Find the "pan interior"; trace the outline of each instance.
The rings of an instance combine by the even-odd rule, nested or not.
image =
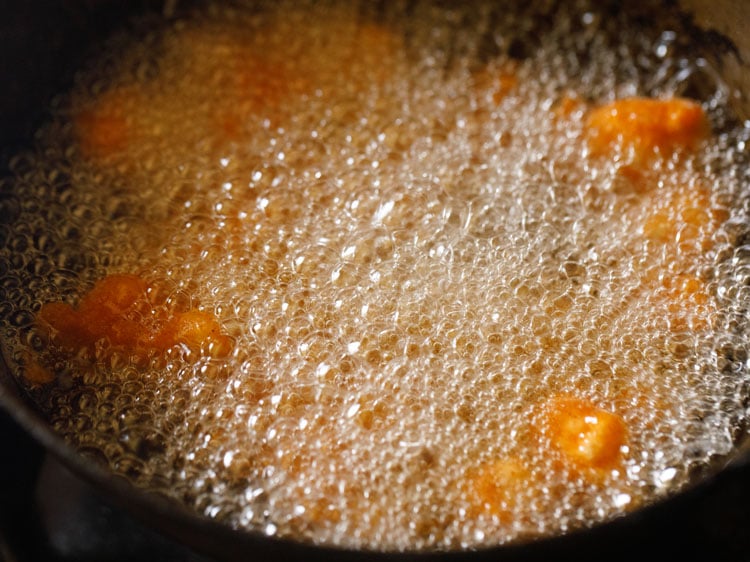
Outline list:
[[[677,14],[648,5],[628,14],[614,2],[530,2],[507,5],[481,1],[458,6],[437,2],[374,3],[305,2],[209,4],[164,21],[145,20],[114,39],[55,103],[34,149],[15,156],[0,191],[0,269],[3,294],[0,319],[7,361],[51,425],[76,449],[143,488],[173,496],[197,512],[235,527],[329,545],[384,550],[466,549],[555,534],[609,520],[680,489],[718,458],[731,454],[746,425],[747,376],[747,128],[730,113],[732,89],[723,82],[713,56]],[[711,133],[697,143],[641,158],[635,145],[601,154],[591,140],[592,113],[615,99],[691,97],[705,114]],[[85,312],[102,279],[124,279],[143,292],[141,305],[107,327],[112,300],[99,318]],[[583,424],[602,426],[612,450],[583,465],[560,444],[560,428],[580,413]],[[210,325],[210,335],[198,342],[182,335],[176,317]],[[69,320],[39,321],[55,302]],[[127,338],[132,325],[150,334],[148,344]]]

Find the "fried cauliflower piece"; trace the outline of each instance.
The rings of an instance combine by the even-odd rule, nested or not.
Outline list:
[[[38,331],[49,344],[60,349],[64,354],[75,355],[84,350],[92,357],[98,343],[104,342],[113,350],[123,351],[131,356],[146,357],[165,353],[174,346],[183,345],[193,352],[217,358],[226,356],[232,350],[232,339],[222,331],[220,323],[212,314],[194,309],[169,311],[162,305],[156,305],[149,299],[149,286],[145,280],[133,274],[113,274],[98,281],[90,291],[82,297],[77,307],[61,302],[45,303],[38,312],[36,322]]]
[[[621,153],[628,160],[644,164],[656,157],[669,157],[675,152],[692,149],[709,134],[710,128],[706,115],[700,104],[684,98],[654,99],[640,97],[624,98],[599,107],[589,113],[585,125],[589,150],[592,156],[602,156],[611,157]]]
[[[576,469],[593,474],[603,474],[616,468],[622,460],[622,449],[627,441],[627,427],[620,416],[600,408],[587,400],[566,396],[557,396],[547,404],[545,410],[543,431],[551,446],[567,464]]]
[[[56,377],[53,371],[43,366],[29,354],[25,359],[23,373],[23,375],[27,382],[33,387],[43,386],[54,381]]]
[[[717,313],[716,306],[709,292],[705,282],[696,276],[684,274],[665,277],[662,282],[661,292],[664,296],[666,301],[666,307],[672,331],[680,331],[688,329],[696,331],[708,329],[712,326]]]
[[[82,110],[74,114],[73,119],[74,133],[78,141],[82,153],[85,158],[100,163],[105,163],[127,151],[132,143],[137,142],[138,134],[137,129],[133,121],[133,110],[140,103],[137,94],[133,88],[123,87],[113,87],[98,96]]]
[[[222,333],[221,325],[212,314],[199,310],[189,310],[177,314],[170,318],[153,339],[152,343],[156,349],[164,351],[179,344],[187,346],[191,351],[205,353],[213,357],[224,357],[231,352],[232,345],[231,338]]]
[[[359,81],[360,86],[364,88],[370,82],[381,85],[392,79],[399,59],[399,53],[403,51],[404,46],[402,37],[384,25],[373,22],[365,22],[358,25],[353,38],[353,49],[351,53],[351,63],[361,64],[366,71],[361,76],[353,75],[353,79]]]
[[[673,245],[676,249],[702,252],[711,249],[714,234],[729,217],[727,209],[714,205],[711,200],[711,195],[707,187],[695,186],[682,189],[675,188],[671,193],[662,194],[653,206],[653,211],[642,225],[643,235],[648,239],[660,243]]]
[[[483,512],[497,517],[501,522],[506,523],[510,522],[516,509],[522,500],[524,493],[528,488],[532,479],[531,470],[517,457],[512,456],[487,462],[481,466],[469,476],[469,494],[474,507],[479,513]]]
[[[37,316],[37,324],[50,341],[70,351],[86,348],[92,348],[97,341],[107,339],[111,345],[135,348],[145,339],[142,327],[137,317],[145,311],[147,285],[142,279],[134,275],[124,274],[115,274],[100,280],[81,300],[77,309],[65,303],[53,302],[43,305]]]
[[[493,105],[497,106],[513,91],[518,88],[519,82],[516,65],[511,63],[507,63],[497,68],[486,67],[475,73],[473,77],[474,86],[481,92],[486,92]]]

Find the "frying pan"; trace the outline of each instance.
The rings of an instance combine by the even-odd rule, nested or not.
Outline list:
[[[245,531],[236,531],[190,512],[167,498],[135,489],[125,481],[79,455],[49,428],[19,387],[15,378],[0,356],[0,404],[24,429],[75,473],[93,485],[102,495],[166,535],[219,559],[236,560],[252,559],[351,560],[373,559],[420,560],[431,558],[483,560],[518,560],[585,559],[585,553],[595,552],[597,559],[624,559],[643,554],[643,539],[657,541],[661,545],[670,544],[670,555],[678,555],[690,542],[659,523],[691,507],[719,484],[744,479],[750,480],[750,438],[740,442],[732,458],[679,494],[605,524],[559,537],[470,552],[421,554],[360,552],[312,546]],[[0,39],[4,56],[0,58],[0,155],[3,163],[20,148],[30,146],[34,131],[45,119],[45,108],[53,95],[69,87],[74,72],[94,51],[96,44],[138,12],[160,12],[169,17],[175,3],[168,0],[28,0],[24,2],[5,1],[1,4]],[[678,7],[699,27],[706,30],[714,43],[724,80],[737,92],[731,102],[742,119],[750,115],[750,3],[727,0],[683,0]],[[632,544],[636,535],[641,543]]]

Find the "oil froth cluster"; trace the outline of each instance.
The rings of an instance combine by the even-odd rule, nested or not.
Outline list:
[[[581,1],[537,19],[542,2],[509,11],[486,1],[457,6],[350,3],[210,4],[132,42],[119,38],[116,69],[109,58],[87,70],[40,137],[40,151],[15,157],[2,201],[2,329],[19,376],[54,425],[74,446],[140,486],[174,496],[197,511],[229,525],[324,544],[388,550],[461,549],[559,533],[615,517],[683,486],[693,471],[730,452],[745,415],[747,254],[742,242],[747,210],[740,203],[749,185],[743,147],[749,132],[729,117],[722,83],[703,80],[705,61],[668,28],[636,26],[621,9]],[[706,90],[691,100],[696,81]]]

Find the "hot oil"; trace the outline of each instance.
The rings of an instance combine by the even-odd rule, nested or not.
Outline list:
[[[102,349],[95,363],[55,362],[55,383],[30,390],[53,424],[74,446],[145,488],[175,496],[197,511],[235,527],[328,544],[389,550],[476,547],[561,532],[607,520],[678,489],[714,457],[728,454],[746,417],[746,259],[741,237],[747,217],[740,200],[748,186],[742,126],[732,126],[725,108],[728,94],[700,52],[686,51],[680,27],[646,27],[583,1],[563,10],[534,5],[505,12],[482,2],[470,6],[314,4],[254,7],[212,5],[133,40],[120,38],[57,105],[57,117],[39,136],[39,149],[16,158],[3,202],[3,326],[12,361],[23,366],[46,347],[34,329],[34,313],[46,301],[76,302],[95,280],[111,272],[135,272],[162,288],[167,306],[191,305],[213,312],[235,341],[232,356],[218,360],[177,348],[145,365]],[[584,128],[586,107],[624,96],[692,94],[697,82],[715,133],[699,151],[654,164],[651,192],[635,190],[620,158],[590,158]],[[621,465],[594,479],[560,463],[541,437],[545,404],[567,394],[584,398],[621,417],[629,433]],[[486,463],[521,458],[528,471],[498,512],[482,510],[471,500],[471,476]],[[106,135],[88,146],[77,137],[75,118],[110,96],[115,119],[123,119],[138,138]],[[667,202],[677,186],[698,187],[694,215],[670,217]],[[647,236],[644,230],[664,208],[676,245]],[[688,279],[700,284],[686,304],[670,305],[673,288]],[[100,153],[122,141],[126,147],[110,158]],[[700,212],[712,214],[689,235]]]

